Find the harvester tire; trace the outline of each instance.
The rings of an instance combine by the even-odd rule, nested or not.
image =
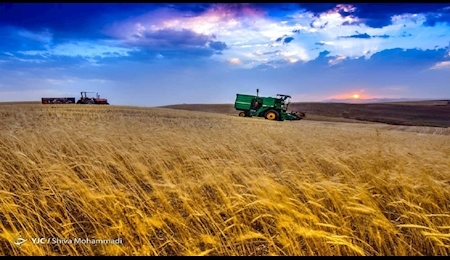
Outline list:
[[[246,113],[244,112],[240,112],[239,115],[241,117],[246,117]]]
[[[280,116],[278,112],[275,110],[270,110],[265,114],[265,118],[269,120],[278,120]]]

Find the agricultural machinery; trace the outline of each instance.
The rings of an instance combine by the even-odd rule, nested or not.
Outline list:
[[[259,89],[257,89],[257,95],[237,94],[234,106],[235,110],[241,111],[238,116],[245,117],[253,117],[251,116],[263,117],[269,120],[275,120],[279,121],[290,120],[300,120],[305,117],[305,113],[301,112],[287,112],[288,107],[290,103],[291,96],[287,95],[279,94],[275,97],[259,97]]]
[[[81,92],[81,96],[79,100],[78,99],[77,104],[100,104],[109,105],[108,101],[104,98],[100,98],[100,96],[97,92],[96,95],[96,97],[89,97],[88,98],[87,93],[94,93],[96,92]]]
[[[73,97],[67,97],[63,98],[59,97],[54,97],[56,98],[41,98],[42,105],[43,104],[74,104],[75,102],[75,98]]]

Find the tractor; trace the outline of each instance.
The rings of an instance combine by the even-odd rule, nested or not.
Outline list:
[[[283,121],[286,120],[299,120],[303,119],[306,115],[302,112],[287,112],[288,107],[290,103],[291,95],[277,94],[275,98],[273,97],[259,97],[259,89],[257,89],[257,93],[255,97],[255,95],[240,94],[236,94],[236,98],[234,106],[235,110],[241,111],[238,116],[245,117],[254,117],[252,116],[263,117],[269,120]]]
[[[100,98],[100,96],[97,92],[96,95],[96,97],[89,97],[88,98],[87,93],[94,93],[96,92],[81,92],[81,96],[79,100],[78,99],[77,104],[100,104],[109,105],[108,101],[104,98]]]

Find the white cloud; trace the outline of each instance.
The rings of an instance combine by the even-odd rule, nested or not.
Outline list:
[[[37,41],[48,44],[51,43],[52,39],[52,34],[47,30],[45,30],[41,32],[33,32],[26,30],[19,30],[17,34],[20,36]]]
[[[271,18],[264,13],[251,9],[245,5],[240,6],[244,15],[237,15],[235,10],[228,5],[220,4],[199,16],[191,15],[167,8],[157,9],[146,14],[123,21],[118,21],[104,32],[118,39],[114,41],[105,41],[97,43],[89,42],[72,42],[59,45],[46,51],[26,51],[21,54],[46,56],[50,55],[83,56],[95,66],[97,58],[127,56],[129,52],[136,49],[120,47],[124,44],[132,45],[138,43],[135,36],[144,36],[145,32],[154,31],[163,29],[180,30],[187,29],[203,35],[208,35],[216,41],[221,41],[227,44],[228,49],[223,51],[221,55],[215,55],[212,59],[227,63],[232,59],[239,59],[239,63],[232,64],[250,67],[282,59],[292,62],[301,61],[308,61],[316,58],[322,50],[326,50],[330,52],[329,56],[346,57],[352,58],[364,56],[368,58],[377,51],[393,48],[412,48],[433,49],[437,46],[444,47],[448,45],[448,38],[439,37],[448,33],[448,27],[441,24],[424,30],[422,26],[425,21],[425,16],[418,14],[408,14],[393,16],[391,25],[380,28],[371,28],[365,25],[341,25],[345,23],[352,23],[361,22],[359,18],[351,15],[344,17],[340,15],[339,11],[352,12],[356,9],[350,5],[338,5],[335,9],[321,14],[317,17],[307,12],[297,12],[289,15],[280,20]],[[46,42],[51,42],[51,34],[45,31],[35,34],[23,30],[22,36]],[[354,38],[350,37],[358,34],[367,34],[373,37],[369,39]],[[283,41],[287,37],[294,38],[288,44]],[[156,58],[162,58],[160,54]]]
[[[107,44],[100,44],[88,42],[74,42],[70,43],[67,43],[56,46],[51,52],[55,55],[73,56],[90,57],[111,57],[128,56],[128,52],[132,50],[125,48],[112,46]]]
[[[64,43],[56,46],[51,49],[46,50],[42,51],[31,50],[27,51],[18,51],[18,53],[26,55],[35,56],[40,56],[46,58],[52,55],[64,56],[77,57],[83,57],[93,65],[98,65],[97,62],[98,58],[128,56],[128,52],[135,50],[131,49],[122,47],[118,47],[119,42],[115,41],[106,41],[97,43],[93,42],[83,41],[74,41],[72,42]],[[22,61],[33,62],[38,63],[43,62],[46,60],[32,59],[22,59],[15,57],[15,59]]]
[[[45,80],[51,84],[56,85],[63,85],[70,84],[74,83],[74,81],[69,79],[69,80],[53,79],[49,79],[51,78]]]
[[[339,55],[337,56],[333,59],[331,59],[328,61],[329,65],[335,65],[341,62],[347,58],[346,56]]]
[[[93,78],[95,79],[87,79],[87,81],[91,82],[104,84],[112,81],[108,79]]]
[[[23,62],[35,63],[40,64],[38,63],[43,63],[46,61],[42,59],[24,59],[16,57],[12,57],[12,59]]]
[[[42,97],[61,97],[72,96],[72,95],[66,92],[52,89],[44,89],[40,90],[36,90],[14,91],[0,91],[0,101],[3,102],[26,101],[40,101]]]
[[[286,47],[285,49],[280,51],[280,54],[285,58],[290,60],[298,60],[307,61],[312,59],[309,55],[305,48],[299,45],[294,45],[292,46]]]
[[[431,69],[450,69],[450,61],[442,61],[444,62],[439,62],[435,64],[435,65],[430,68]]]
[[[447,43],[442,36],[442,41],[436,42],[436,36],[447,34],[448,28],[441,25],[425,30],[421,27],[425,20],[425,16],[418,14],[408,14],[393,16],[391,25],[380,28],[371,28],[363,24],[342,26],[346,22],[350,24],[360,22],[359,18],[351,15],[344,17],[340,15],[339,11],[354,12],[355,8],[350,5],[338,5],[335,9],[317,16],[307,12],[296,12],[280,20],[273,19],[260,12],[246,8],[247,14],[244,19],[231,10],[225,5],[218,5],[199,16],[187,16],[178,11],[167,9],[160,9],[115,25],[108,31],[113,35],[125,40],[131,40],[132,36],[150,30],[169,29],[177,30],[188,29],[200,34],[209,35],[219,41],[225,42],[229,48],[219,57],[215,55],[214,59],[226,62],[233,58],[238,58],[242,66],[252,63],[258,65],[281,59],[292,61],[300,60],[305,61],[315,59],[321,51],[326,50],[330,52],[330,56],[343,56],[352,58],[364,56],[368,58],[375,52],[391,48],[416,48],[433,49],[436,45],[445,47]],[[369,39],[353,38],[340,38],[344,36],[352,36],[358,34],[367,34],[373,37]],[[294,37],[287,45],[282,40],[277,42],[276,40],[283,37]],[[317,43],[322,43],[322,48],[317,49]],[[262,55],[262,53],[274,53],[271,55]]]
[[[238,58],[232,58],[228,60],[230,62],[228,63],[235,64],[242,64],[241,60]]]

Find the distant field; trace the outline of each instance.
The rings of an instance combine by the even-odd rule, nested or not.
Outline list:
[[[258,118],[241,118],[226,105],[214,107],[217,113],[190,111],[176,109],[85,105],[0,104],[0,255],[26,256],[49,255],[145,255],[152,256],[175,255],[243,255],[338,256],[446,256],[450,255],[450,128],[390,125],[378,123],[358,123],[306,120],[277,122]],[[101,239],[121,239],[122,244],[32,244],[32,237],[68,239],[80,238]],[[13,243],[19,236],[28,240],[19,247]],[[333,117],[330,108],[326,115],[314,115],[320,120]],[[302,108],[317,109],[321,107],[303,104]],[[202,106],[195,109],[212,111]]]
[[[408,102],[384,103],[360,104],[336,103],[305,102],[303,103],[291,103],[290,110],[306,112],[307,116],[306,120],[335,121],[353,122],[357,121],[376,122],[397,125],[423,126],[450,127],[450,106],[447,101],[412,101]],[[193,111],[201,111],[228,114],[238,114],[232,104],[183,104],[166,106],[166,108],[181,109]]]

